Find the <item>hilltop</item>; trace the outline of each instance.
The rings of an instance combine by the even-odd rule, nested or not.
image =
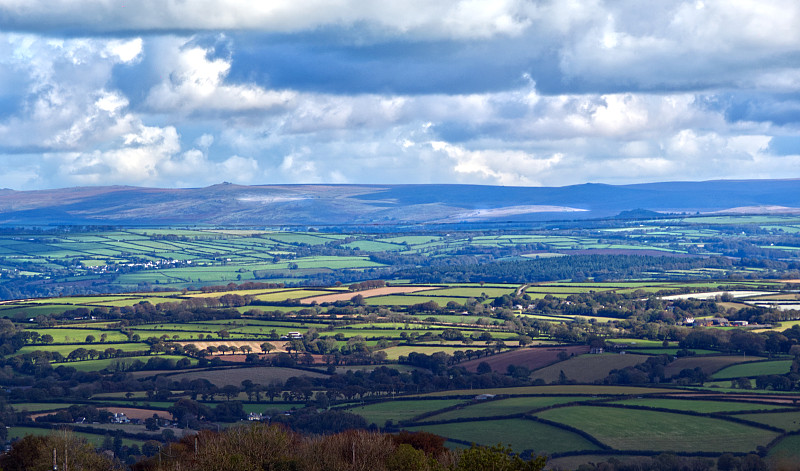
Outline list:
[[[743,180],[738,181],[672,182],[625,185],[587,184],[559,187],[512,187],[469,185],[269,185],[245,186],[225,183],[202,188],[169,189],[120,186],[83,187],[30,191],[0,190],[0,225],[119,225],[210,224],[239,225],[376,225],[477,223],[572,220],[610,217],[632,210],[665,213],[681,213],[768,214],[800,212],[800,180]]]

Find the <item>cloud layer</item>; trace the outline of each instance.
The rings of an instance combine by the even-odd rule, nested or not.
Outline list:
[[[800,4],[794,1],[666,1],[643,8],[640,1],[517,1],[367,2],[352,0],[316,2],[249,2],[229,0],[123,2],[107,0],[5,1],[0,2],[0,152],[5,171],[0,175],[0,187],[24,189],[86,185],[200,186],[225,181],[244,183],[470,183],[516,185],[563,185],[587,182],[629,183],[645,181],[800,177],[800,39]]]

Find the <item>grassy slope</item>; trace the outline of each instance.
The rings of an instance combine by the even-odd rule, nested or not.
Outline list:
[[[757,446],[765,445],[771,440],[776,437],[777,433],[718,419],[652,411],[584,406],[576,406],[549,410],[534,414],[536,416],[582,429],[599,440],[616,449],[627,450],[685,451],[689,452],[714,451],[747,452],[755,450]]]

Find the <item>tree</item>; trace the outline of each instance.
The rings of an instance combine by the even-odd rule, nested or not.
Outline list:
[[[52,335],[48,334],[45,334],[41,336],[40,339],[41,342],[46,344],[50,344],[54,342],[54,338]]]
[[[285,348],[288,352],[295,351],[295,359],[299,352],[305,351],[305,347],[303,341],[300,339],[293,339],[285,344]]]
[[[88,356],[88,350],[84,348],[81,347],[76,349],[69,353],[68,358],[68,359],[72,361],[83,360],[87,358]]]
[[[276,349],[275,345],[272,344],[268,342],[265,342],[260,345],[261,350],[264,354],[268,354],[271,351]]]
[[[498,444],[491,447],[474,445],[470,448],[461,452],[455,471],[491,470],[494,471],[539,471],[543,469],[546,464],[547,458],[544,456],[536,456],[527,461],[523,459],[518,455],[513,453],[511,449]]]
[[[95,342],[96,338],[92,335],[87,335],[85,339],[86,344],[87,343],[91,343]]]
[[[158,418],[154,417],[150,417],[145,419],[145,426],[146,430],[151,431],[155,431],[159,430]]]
[[[61,469],[78,469],[86,471],[105,471],[122,469],[119,463],[104,455],[95,452],[94,447],[83,438],[77,437],[74,433],[67,431],[61,431],[45,436],[36,436],[28,435],[13,443],[10,451],[0,456],[0,468],[6,471],[45,470],[53,469],[54,454],[57,466]]]
[[[240,390],[240,388],[234,385],[229,384],[222,387],[221,392],[222,390],[222,394],[226,396],[228,401],[230,401],[239,394]]]
[[[492,369],[490,365],[487,362],[483,361],[477,365],[477,372],[478,374],[482,374],[491,373]]]

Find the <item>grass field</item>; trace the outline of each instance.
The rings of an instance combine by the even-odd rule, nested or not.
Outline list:
[[[560,397],[535,396],[533,397],[521,397],[487,401],[474,403],[468,403],[458,409],[441,413],[424,419],[426,421],[454,420],[455,419],[489,417],[496,416],[520,414],[531,410],[553,405],[585,400],[587,398],[573,397]]]
[[[686,357],[677,359],[665,367],[665,374],[667,378],[678,374],[684,369],[693,369],[698,367],[702,369],[705,374],[712,374],[721,369],[738,363],[751,362],[765,359],[762,357],[751,357],[729,356],[711,356],[707,357]]]
[[[633,450],[648,449],[659,451],[679,451],[694,452],[709,451],[748,452],[766,444],[778,435],[777,433],[718,419],[652,411],[585,406],[574,406],[543,411],[534,415],[581,429],[613,448],[623,450]]]
[[[783,412],[755,414],[745,414],[737,415],[737,417],[747,420],[765,424],[781,428],[787,431],[792,432],[800,430],[800,411],[791,411],[789,412]]]
[[[27,435],[41,436],[59,432],[54,429],[41,428],[35,427],[14,426],[8,429],[8,438],[13,440],[14,439],[21,438]],[[105,438],[105,434],[93,434],[81,432],[72,432],[77,436],[85,439],[95,446],[100,446]],[[138,440],[134,439],[122,438],[123,445],[129,446],[134,445],[141,446],[144,442],[144,440]]]
[[[170,380],[179,381],[185,378],[189,380],[200,378],[206,379],[219,387],[226,385],[233,385],[240,386],[242,381],[249,380],[256,384],[268,385],[273,381],[284,381],[293,376],[326,377],[327,375],[321,373],[317,373],[289,368],[273,367],[253,367],[249,368],[237,368],[210,370],[182,373],[170,376]]]
[[[348,409],[349,412],[360,415],[366,419],[368,423],[373,423],[382,427],[387,420],[392,420],[396,422],[409,420],[421,414],[433,411],[463,403],[463,400],[451,400],[430,400],[394,401],[382,402]]]
[[[428,291],[424,294],[434,296],[456,297],[463,298],[476,298],[484,294],[489,298],[496,298],[506,294],[513,295],[515,288],[475,287],[457,287],[453,288],[446,288]]]
[[[401,356],[406,356],[412,352],[423,353],[429,355],[439,352],[443,352],[451,355],[456,350],[461,350],[463,351],[468,349],[483,348],[485,345],[474,344],[470,346],[460,345],[435,347],[431,346],[412,346],[414,345],[404,346],[390,347],[384,350],[387,354],[387,358],[390,360],[396,360]]]
[[[762,375],[779,375],[788,373],[792,363],[792,360],[779,360],[775,361],[770,361],[752,362],[744,364],[734,365],[727,367],[716,372],[712,377],[718,380],[742,377],[752,377]]]
[[[35,328],[30,330],[37,332],[41,335],[50,334],[54,339],[54,343],[84,343],[86,338],[90,335],[94,337],[95,341],[90,344],[80,345],[89,348],[97,348],[98,344],[101,346],[105,344],[99,342],[101,335],[106,334],[107,338],[107,342],[123,342],[128,340],[127,336],[118,331],[110,330],[80,329],[62,328]]]
[[[131,342],[129,343],[98,343],[88,344],[66,345],[47,345],[25,346],[15,353],[16,355],[42,351],[57,352],[65,357],[74,350],[79,348],[94,349],[101,352],[107,349],[111,348],[125,352],[144,351],[148,351],[150,347],[148,344],[139,342]]]
[[[627,352],[636,354],[649,355],[666,355],[675,356],[682,349],[674,348],[663,348],[657,349],[627,349]],[[694,353],[694,355],[710,355],[719,354],[719,351],[700,349],[686,349],[689,351]]]
[[[574,357],[540,369],[535,371],[531,374],[531,379],[541,379],[548,383],[558,382],[562,370],[569,380],[581,383],[589,383],[601,380],[608,376],[611,370],[637,365],[645,361],[648,357],[641,355],[630,355],[610,354],[594,355],[588,354]]]
[[[649,398],[637,399],[628,399],[620,401],[615,401],[616,404],[640,406],[669,409],[680,411],[693,411],[703,413],[734,412],[764,410],[785,409],[785,406],[780,405],[726,401],[692,400],[682,399]],[[748,414],[741,417],[748,419],[752,414]]]
[[[593,396],[598,395],[636,395],[659,394],[677,391],[673,389],[620,386],[591,385],[548,385],[544,386],[526,386],[518,387],[496,388],[467,389],[443,391],[418,395],[420,397],[462,396],[473,397],[480,394],[537,395],[552,395],[565,394]]]
[[[89,360],[61,363],[66,366],[72,367],[79,371],[99,371],[107,368],[113,370],[119,365],[124,370],[126,366],[136,361],[140,361],[145,363],[152,358],[168,359],[176,361],[186,358],[193,364],[197,364],[197,359],[189,357],[177,355],[155,355],[151,356],[143,356],[116,358]]]
[[[449,438],[485,445],[492,445],[500,443],[511,446],[515,451],[534,450],[538,453],[552,453],[585,450],[599,450],[597,446],[579,435],[550,425],[523,419],[509,419],[505,420],[476,421],[407,428],[412,431],[423,430]]]
[[[11,406],[16,410],[21,411],[26,410],[30,412],[35,412],[48,411],[62,409],[70,407],[73,403],[12,403]]]
[[[768,461],[771,465],[773,469],[781,469],[790,470],[797,469],[797,463],[800,462],[800,435],[787,436],[780,440],[774,447],[770,449],[768,456]]]

